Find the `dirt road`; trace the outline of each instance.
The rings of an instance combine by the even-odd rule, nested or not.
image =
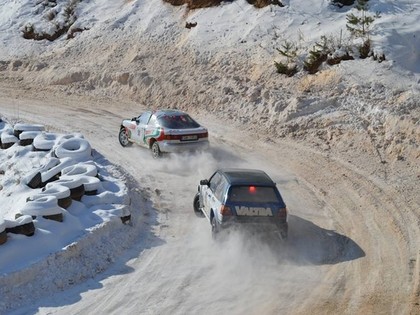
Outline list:
[[[286,140],[257,141],[255,136],[231,122],[217,120],[209,114],[197,112],[193,116],[210,130],[211,151],[202,154],[185,156],[173,156],[157,161],[152,159],[148,151],[135,146],[124,149],[118,144],[117,137],[120,119],[137,115],[143,108],[131,103],[114,102],[107,100],[44,94],[40,91],[22,91],[9,86],[0,88],[0,113],[10,119],[45,124],[48,129],[63,132],[82,132],[95,149],[134,177],[144,197],[150,199],[150,207],[142,210],[145,224],[136,227],[147,231],[146,235],[104,273],[93,279],[50,297],[36,301],[30,306],[17,312],[32,312],[43,314],[318,314],[420,314],[420,233],[419,222],[420,210],[415,198],[397,193],[395,187],[365,171],[362,165],[356,165],[331,155],[322,154]],[[209,223],[195,216],[192,210],[192,201],[198,181],[209,176],[219,166],[249,167],[265,169],[277,182],[290,211],[290,239],[287,244],[273,248],[235,234],[229,241],[219,245],[212,243]],[[157,217],[157,223],[152,223],[147,217]]]

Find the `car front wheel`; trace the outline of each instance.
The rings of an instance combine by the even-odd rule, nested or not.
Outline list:
[[[131,141],[130,143],[129,138],[127,132],[125,128],[121,128],[119,134],[119,140],[120,144],[124,147],[131,145]]]
[[[195,215],[199,217],[203,217],[204,216],[203,213],[200,208],[200,202],[199,197],[200,199],[200,193],[197,193],[194,198],[193,205]]]
[[[213,216],[211,220],[211,228],[212,236],[213,240],[219,240],[220,233],[219,226],[215,217]]]

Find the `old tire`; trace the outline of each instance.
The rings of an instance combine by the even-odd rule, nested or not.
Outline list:
[[[35,233],[35,226],[33,222],[28,222],[30,223],[27,223],[10,228],[6,228],[6,232],[16,234],[21,234],[27,236],[33,236]]]
[[[60,214],[50,215],[44,215],[43,218],[49,220],[51,220],[59,222],[63,222],[64,218],[63,214],[61,212]]]
[[[7,238],[7,233],[5,229],[4,231],[0,232],[0,245],[4,244],[5,242],[6,244]]]
[[[72,204],[72,200],[71,196],[68,196],[68,197],[57,199],[57,203],[59,207],[66,209]]]
[[[122,127],[123,128],[120,128],[118,139],[119,139],[119,144],[120,142],[121,146],[126,147],[131,145],[131,141],[130,143],[129,138],[126,128]]]
[[[60,159],[67,157],[78,160],[88,160],[92,158],[92,151],[90,143],[86,140],[81,138],[70,138],[58,145],[54,152],[56,157]]]
[[[40,188],[42,185],[42,180],[41,173],[39,172],[37,172],[33,178],[27,183],[27,187],[28,186],[33,189]]]

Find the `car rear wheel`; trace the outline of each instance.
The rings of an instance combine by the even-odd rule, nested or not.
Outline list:
[[[127,132],[125,128],[121,128],[119,134],[119,140],[120,144],[124,147],[131,145],[131,141],[130,143],[129,138]]]
[[[197,193],[194,198],[193,205],[195,215],[199,217],[203,217],[204,216],[203,213],[200,208],[200,200],[199,202],[200,195],[201,194]]]
[[[161,153],[158,143],[155,141],[152,145],[151,149],[153,158],[157,159],[158,158],[161,156]]]
[[[285,231],[281,231],[280,233],[280,237],[283,242],[287,241],[288,237],[288,233]]]

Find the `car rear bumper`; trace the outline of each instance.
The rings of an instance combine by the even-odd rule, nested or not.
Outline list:
[[[253,232],[260,233],[280,233],[281,238],[287,238],[288,232],[288,222],[280,222],[279,220],[275,220],[268,218],[256,218],[253,220],[249,217],[244,220],[240,218],[234,218],[226,219],[219,224],[222,229],[237,228],[242,229]]]
[[[163,142],[159,142],[159,145],[161,152],[168,153],[179,153],[191,151],[197,151],[204,150],[208,149],[209,145],[209,141],[188,142],[180,143],[172,143],[165,141],[161,141]]]

